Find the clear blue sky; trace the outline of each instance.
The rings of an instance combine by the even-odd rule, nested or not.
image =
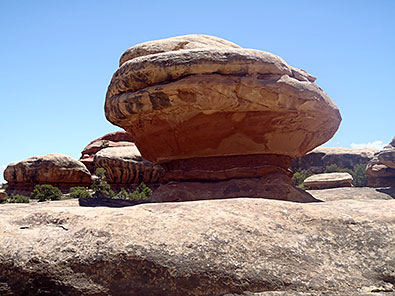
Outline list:
[[[338,132],[326,146],[358,147],[363,144],[380,141],[386,145],[395,135],[395,84],[394,80],[395,58],[395,1],[387,0],[365,1],[361,0],[317,1],[247,1],[115,1],[0,1],[0,95],[1,99],[0,110],[1,143],[0,148],[0,169],[10,162],[20,160],[31,156],[57,152],[79,158],[80,152],[88,142],[106,133],[119,129],[105,120],[103,108],[106,89],[123,51],[129,47],[141,42],[180,35],[196,33],[213,35],[230,40],[244,47],[268,51],[283,57],[290,65],[301,68],[318,77],[317,84],[323,88],[339,107],[343,120]]]

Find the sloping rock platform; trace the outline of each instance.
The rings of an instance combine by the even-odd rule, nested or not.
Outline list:
[[[353,200],[360,188],[342,188],[344,198],[348,198],[345,189],[351,199],[342,199],[318,203],[296,203],[265,199],[247,198],[139,205],[120,209],[78,207],[78,200],[26,204],[10,204],[0,205],[0,295],[6,295],[243,295],[381,295],[392,295],[395,289],[395,200],[378,197],[385,193],[372,194],[372,198],[367,199],[365,194],[360,200]],[[330,189],[334,196],[337,189]]]

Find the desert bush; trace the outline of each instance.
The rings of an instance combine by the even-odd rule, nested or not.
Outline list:
[[[71,187],[69,191],[69,197],[72,198],[90,198],[91,196],[88,190],[84,187]]]
[[[96,178],[91,186],[92,190],[96,191],[95,192],[92,197],[99,198],[113,198],[115,195],[114,191],[111,190],[111,186],[105,181],[106,176],[105,175],[106,172],[104,168],[97,168],[95,172]]]
[[[302,189],[306,189],[303,183],[305,179],[312,175],[313,175],[304,170],[300,171],[302,172],[295,172],[292,178],[292,181],[295,186]]]
[[[6,202],[11,203],[28,203],[30,202],[30,198],[27,196],[26,196],[19,194],[12,194],[6,201]]]
[[[353,185],[357,187],[366,187],[368,184],[368,178],[366,174],[366,165],[361,164],[357,164],[359,165],[354,166],[353,171]]]
[[[124,200],[128,199],[128,198],[130,194],[126,189],[122,188],[116,195],[114,198],[118,199],[122,199]]]
[[[53,186],[48,184],[43,184],[45,185],[36,185],[31,195],[31,199],[36,199],[40,202],[48,200],[60,200],[62,197],[62,193],[59,188]]]
[[[7,189],[8,185],[8,183],[4,183],[6,184],[2,184],[1,189]]]
[[[135,191],[130,194],[129,193],[128,199],[131,200],[145,200],[150,198],[152,194],[152,190],[142,182],[136,189]]]
[[[122,188],[114,198],[118,199],[133,200],[145,200],[150,198],[152,194],[152,190],[142,182],[133,192],[127,191],[126,189]]]

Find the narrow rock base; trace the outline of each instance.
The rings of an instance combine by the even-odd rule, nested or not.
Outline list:
[[[268,176],[257,178],[243,178],[212,182],[184,181],[186,182],[173,181],[160,186],[153,194],[151,198],[152,202],[162,202],[185,201],[219,199],[243,197],[253,197],[299,202],[319,202],[313,196],[306,192],[293,186],[289,177],[281,174],[272,174]]]

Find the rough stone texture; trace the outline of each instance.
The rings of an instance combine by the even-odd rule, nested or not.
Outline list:
[[[136,146],[133,144],[126,147],[115,147],[105,148],[96,153],[94,160],[95,167],[101,167],[105,169],[108,182],[112,185],[116,185],[119,187],[127,187],[130,185],[139,185],[142,181],[146,184],[153,183],[158,183],[163,172],[163,169],[158,165],[143,159],[139,151]]]
[[[357,187],[341,187],[343,188],[338,188],[315,190],[308,190],[308,192],[318,199],[322,201],[327,201],[350,200],[391,200],[395,198],[395,189],[385,188],[358,187]]]
[[[366,169],[366,174],[368,177],[368,185],[374,187],[379,187],[390,186],[395,187],[395,136],[390,144],[386,146],[380,151],[376,153],[374,157],[369,163]]]
[[[4,189],[0,189],[0,202],[1,202],[7,198],[8,196]]]
[[[8,183],[7,192],[18,193],[27,193],[33,190],[34,186],[37,184],[50,184],[58,187],[62,190],[67,190],[73,186],[89,186],[91,182],[91,175],[83,163],[69,156],[58,153],[55,153],[42,156],[34,156],[18,162],[10,163],[4,171],[4,178]]]
[[[353,177],[348,173],[323,173],[321,174],[317,174],[309,177],[305,179],[303,183],[307,188],[312,189],[324,189],[340,187],[352,187],[352,185]]]
[[[118,131],[116,132],[112,132],[92,141],[85,147],[81,153],[80,161],[87,167],[91,174],[95,174],[94,158],[95,154],[99,151],[104,148],[111,147],[122,147],[134,145],[132,136],[128,133],[124,131]]]
[[[353,149],[338,147],[334,148],[330,147],[319,147],[301,157],[295,158],[291,165],[292,172],[296,172],[304,170],[310,173],[323,173],[326,167],[330,165],[336,164],[338,167],[343,168],[353,169],[355,165],[361,164],[366,165],[373,159],[374,155],[379,150],[367,148],[363,149]]]
[[[107,119],[131,133],[144,158],[164,166],[167,180],[181,183],[185,181],[195,182],[201,175],[212,176],[212,181],[220,182],[236,178],[268,176],[266,172],[257,176],[255,167],[277,167],[282,171],[284,160],[277,161],[280,156],[290,161],[293,157],[300,156],[330,139],[336,131],[341,121],[339,110],[325,92],[314,83],[315,78],[303,70],[291,67],[280,57],[264,51],[240,48],[233,43],[214,37],[202,35],[189,35],[141,44],[128,49],[121,58],[119,69],[114,74],[107,91],[105,109]],[[173,167],[187,167],[186,163],[218,163],[222,163],[214,170],[198,175],[199,165],[190,170],[171,171]],[[234,168],[242,170],[229,172],[222,157],[237,158]],[[243,157],[257,156],[255,162],[249,169]],[[253,189],[245,188],[244,192]],[[284,170],[284,175],[290,175]]]
[[[390,168],[395,169],[395,147],[389,145],[379,152],[377,156],[380,162]]]
[[[205,47],[192,49],[186,49],[134,57],[124,62],[114,75],[107,92],[105,109],[107,119],[113,123],[122,127],[132,134],[143,156],[148,160],[163,162],[175,159],[229,155],[264,154],[282,154],[292,156],[300,156],[331,138],[337,129],[341,119],[338,109],[327,95],[313,82],[314,78],[303,71],[292,68],[279,57],[267,52],[256,50],[230,47],[226,48]],[[160,149],[156,148],[158,140],[162,144]],[[167,43],[162,40],[160,44]]]
[[[0,294],[29,295],[41,294],[54,295],[212,295],[372,295],[392,295],[395,290],[395,200],[340,200],[320,203],[302,204],[262,199],[235,199],[153,204],[148,204],[121,209],[76,207],[77,201],[73,200],[29,205],[0,205]],[[340,188],[354,190],[361,188]]]

